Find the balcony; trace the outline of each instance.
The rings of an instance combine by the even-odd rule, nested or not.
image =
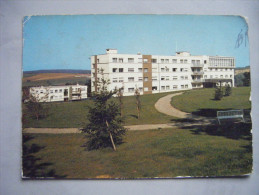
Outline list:
[[[200,83],[204,82],[204,79],[194,79],[193,78],[192,83]]]
[[[205,65],[203,64],[191,64],[191,67],[203,67]]]
[[[194,71],[193,70],[192,75],[203,75],[205,73],[202,71]]]

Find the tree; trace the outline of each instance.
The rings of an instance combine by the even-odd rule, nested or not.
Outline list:
[[[116,151],[116,144],[122,143],[122,138],[126,131],[126,129],[122,126],[123,120],[120,114],[120,110],[118,105],[112,100],[112,96],[118,92],[116,90],[112,91],[107,91],[107,85],[109,84],[109,80],[105,80],[102,73],[102,78],[97,83],[98,91],[93,93],[92,95],[94,103],[94,106],[89,108],[88,117],[89,122],[83,130],[87,135],[88,140],[85,145],[89,150],[97,149],[107,147],[113,147],[114,151]]]
[[[139,90],[137,87],[135,90],[134,96],[135,94],[136,102],[138,116],[138,120],[140,117],[141,103]]]
[[[88,79],[87,77],[85,84],[86,86],[87,84],[87,97],[91,97],[91,79]]]
[[[118,99],[119,101],[120,110],[120,114],[122,117],[123,113],[123,87],[121,88],[119,88],[117,92]]]
[[[48,90],[46,87],[46,92],[44,95],[40,96],[39,94],[35,93],[35,91],[32,87],[30,91],[29,88],[23,88],[23,96],[22,98],[25,103],[25,106],[30,115],[38,120],[41,118],[45,118],[48,114],[48,107],[43,105],[43,102],[47,100],[48,94]]]
[[[230,96],[232,92],[232,87],[231,89],[230,85],[227,84],[225,88],[225,96]]]
[[[215,90],[214,99],[217,100],[221,100],[223,96],[223,93],[221,87],[216,87]]]
[[[250,72],[246,72],[245,71],[244,76],[243,82],[244,86],[250,86],[251,85],[250,80]]]

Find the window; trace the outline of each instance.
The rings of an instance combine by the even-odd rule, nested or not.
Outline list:
[[[188,68],[184,68],[184,71],[187,72],[188,72]]]
[[[50,90],[50,93],[53,93],[53,90]],[[38,91],[35,92],[38,93]]]
[[[113,78],[113,83],[117,83],[118,82],[117,78]]]
[[[184,76],[179,77],[183,80],[184,80]]]
[[[166,68],[166,72],[169,72],[169,68]]]
[[[128,88],[128,92],[134,92],[134,88]]]
[[[144,72],[148,72],[148,68],[144,68]]]
[[[183,63],[183,59],[182,60],[181,58],[180,63]]]
[[[230,75],[230,78],[232,78],[232,75]]]
[[[185,76],[185,80],[188,80],[188,76]]]
[[[123,77],[119,77],[119,82],[123,82],[124,80],[124,78]]]
[[[165,80],[165,76],[163,76],[162,75],[161,80]]]
[[[206,62],[208,61],[204,60],[204,64],[208,63]]]
[[[152,79],[152,81],[157,81],[157,76],[153,76]]]
[[[99,63],[99,59],[97,59],[97,63]]]
[[[165,68],[161,68],[161,72],[165,72]]]
[[[128,62],[130,63],[134,63],[134,58],[128,58]]]
[[[185,58],[184,63],[187,63],[187,59],[186,60]]]
[[[148,91],[148,87],[146,87],[145,86],[144,91]]]
[[[165,59],[165,63],[169,63],[169,59]]]
[[[123,68],[119,68],[119,72],[123,72]]]
[[[142,68],[138,68],[138,72],[142,72]]]
[[[58,93],[58,90],[55,90],[55,93]],[[42,92],[42,91],[41,90],[41,92]]]
[[[204,75],[205,80],[207,77],[207,75]]]
[[[134,82],[134,77],[128,77],[128,82]]]
[[[183,72],[184,69],[182,68],[180,68],[180,72]]]
[[[157,86],[153,86],[152,89],[152,91],[156,91],[157,90]]]
[[[185,88],[188,88],[188,85],[185,85]]]
[[[142,58],[138,58],[138,63],[142,63]]]
[[[148,81],[148,77],[144,77],[144,81]]]
[[[170,88],[170,86],[166,86],[166,90],[169,90]]]
[[[144,63],[148,63],[148,59],[144,59],[143,61]]]
[[[173,80],[177,80],[177,76],[173,76]]]
[[[143,79],[144,78],[140,77],[139,76],[138,81],[143,81]]]
[[[59,92],[62,92],[62,89],[60,89]]]
[[[177,68],[173,68],[172,71],[175,72],[177,71]]]
[[[161,90],[165,90],[165,86],[161,86]]]
[[[173,85],[173,89],[177,89],[179,87],[177,85]]]
[[[117,72],[117,68],[113,68],[113,70],[112,68],[113,72]]]
[[[199,65],[200,65],[200,60],[196,60],[196,64]]]
[[[192,64],[195,65],[196,63],[196,61],[194,60],[192,60]]]
[[[117,62],[117,58],[112,58],[112,62]]]
[[[139,92],[142,92],[143,90],[143,88],[141,87],[139,87]]]
[[[128,68],[128,72],[134,72],[134,68]]]
[[[223,75],[220,75],[220,78],[223,78]]]
[[[157,63],[157,59],[152,59],[152,63]]]
[[[177,63],[177,59],[173,59],[172,61],[173,63]]]
[[[184,85],[181,85],[182,90],[184,87]]]
[[[164,59],[161,59],[161,63],[164,63]]]
[[[166,80],[169,80],[169,76],[166,76]]]
[[[225,78],[228,78],[228,75],[225,75]]]
[[[213,78],[213,75],[210,75],[210,78]]]

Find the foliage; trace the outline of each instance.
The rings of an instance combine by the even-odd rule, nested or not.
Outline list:
[[[122,136],[125,134],[126,130],[122,125],[123,121],[120,114],[119,106],[115,102],[111,100],[112,96],[118,92],[116,91],[108,91],[107,86],[110,82],[102,77],[98,83],[97,81],[97,85],[100,91],[93,93],[93,98],[94,106],[89,108],[89,112],[88,117],[89,122],[83,130],[83,131],[87,133],[87,137],[88,139],[85,145],[89,150],[97,149],[112,146],[116,152],[116,144],[120,144],[122,141]]]
[[[215,90],[214,99],[217,100],[221,100],[223,96],[223,92],[221,88],[222,87],[216,87]]]
[[[243,84],[244,74],[242,73],[235,75],[235,80],[234,78],[235,82],[235,86],[240,87],[241,86],[245,86]]]
[[[225,94],[223,95],[227,96],[230,96],[232,92],[232,87],[231,89],[230,85],[227,84],[225,88]]]
[[[87,77],[85,84],[87,87],[87,97],[91,97],[91,79],[88,79]]]
[[[250,72],[246,72],[245,71],[244,76],[243,82],[244,86],[250,86],[251,85],[250,76]]]
[[[134,94],[136,99],[136,103],[137,109],[138,119],[140,119],[140,115],[141,105],[140,95],[138,87],[137,89],[136,87],[135,92]]]

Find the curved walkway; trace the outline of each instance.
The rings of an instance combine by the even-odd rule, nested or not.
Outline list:
[[[180,95],[184,94],[182,93],[184,92],[179,92],[181,93],[170,94],[166,96],[161,98],[155,103],[155,107],[158,111],[167,115],[172,116],[179,118],[193,118],[192,114],[190,113],[183,112],[175,108],[171,105],[171,101],[172,97]]]

